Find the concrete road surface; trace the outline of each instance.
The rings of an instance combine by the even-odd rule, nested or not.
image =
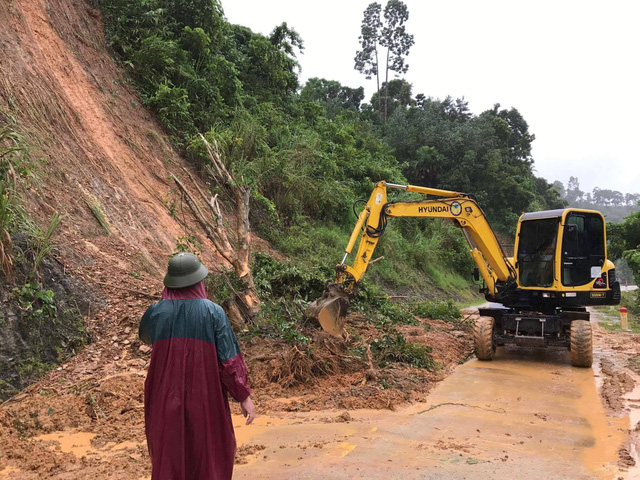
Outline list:
[[[257,451],[246,457],[248,464],[236,466],[235,479],[481,479],[490,478],[513,479],[606,479],[617,478],[617,452],[629,427],[629,418],[607,418],[600,401],[593,370],[570,367],[568,352],[561,350],[533,350],[515,349],[498,349],[498,357],[492,362],[470,361],[459,367],[430,394],[428,403],[415,405],[401,411],[353,411],[349,422],[339,423],[339,411],[284,414],[280,417],[260,417],[253,426],[243,426],[240,418],[234,418],[239,445]]]

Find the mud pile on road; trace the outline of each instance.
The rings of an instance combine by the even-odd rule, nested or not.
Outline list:
[[[448,375],[455,366],[469,358],[473,350],[471,334],[467,323],[453,323],[436,320],[420,319],[416,325],[397,326],[397,330],[408,342],[427,347],[434,362],[432,369],[418,368],[406,362],[380,362],[370,346],[386,335],[361,315],[351,314],[347,321],[351,334],[344,339],[339,339],[317,330],[310,345],[306,347],[261,339],[258,344],[244,343],[258,400],[268,410],[305,411],[332,408],[394,408],[404,403],[422,400],[435,383]]]
[[[607,410],[609,415],[616,417],[624,417],[629,416],[631,424],[628,432],[629,436],[618,452],[618,466],[624,470],[634,467],[639,463],[637,453],[640,449],[640,422],[636,413],[640,403],[636,386],[640,384],[640,337],[635,333],[616,331],[607,331],[599,325],[594,331],[594,336],[599,347],[597,354],[601,359],[594,368],[599,374],[602,382],[599,390],[603,404]]]

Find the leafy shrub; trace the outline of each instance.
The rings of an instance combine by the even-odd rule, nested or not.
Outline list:
[[[427,301],[414,303],[412,306],[412,310],[414,314],[424,318],[435,319],[450,322],[457,322],[462,318],[459,308],[454,301],[450,300],[445,301]]]
[[[168,83],[162,83],[158,87],[154,95],[147,99],[147,105],[155,109],[160,115],[163,122],[169,131],[175,134],[182,132],[194,132],[194,127],[189,113],[190,104],[188,98],[187,91],[182,88],[176,87]]]
[[[391,302],[380,286],[366,280],[362,280],[358,293],[351,303],[351,309],[359,312],[365,315],[371,321],[381,326],[397,324],[417,324],[417,320],[405,305]]]
[[[328,271],[320,267],[313,269],[304,269],[292,264],[280,262],[267,254],[257,253],[254,258],[252,269],[256,286],[261,297],[281,298],[290,300],[296,298],[310,302],[321,296],[328,277]]]
[[[412,342],[407,342],[404,336],[397,332],[386,334],[381,338],[375,339],[370,345],[372,354],[377,363],[381,366],[385,366],[392,362],[405,363],[418,368],[423,368],[427,370],[432,371],[438,368],[438,364],[430,357],[431,348]]]
[[[640,320],[640,290],[629,292],[623,292],[621,300],[621,306],[625,307],[634,317],[638,317]]]
[[[21,306],[21,310],[28,316],[37,318],[50,320],[55,318],[57,310],[53,291],[48,289],[42,289],[38,283],[28,283],[21,287],[13,289],[13,294]]]
[[[290,344],[308,344],[311,339],[302,333],[300,321],[302,317],[302,311],[304,307],[300,302],[286,300],[282,299],[269,299],[263,302],[262,309],[254,320],[254,324],[249,329],[249,335],[258,335],[262,337],[279,338]]]

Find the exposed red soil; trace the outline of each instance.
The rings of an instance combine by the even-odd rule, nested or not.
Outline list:
[[[0,464],[0,471],[6,464],[20,467],[20,478],[104,478],[137,478],[148,473],[149,463],[144,445],[143,384],[149,354],[140,352],[136,329],[137,315],[148,303],[129,296],[129,303],[119,310],[122,320],[118,325],[114,324],[112,338],[89,346],[60,369],[3,405],[0,417],[0,450],[5,453]],[[461,353],[458,357],[450,353],[440,357],[456,359],[434,372],[398,365],[376,370],[372,378],[360,359],[353,358],[354,367],[335,361],[336,372],[311,378],[287,387],[271,380],[274,372],[292,368],[288,352],[299,350],[282,342],[263,340],[253,346],[245,340],[241,342],[247,359],[258,409],[261,413],[280,411],[305,411],[332,408],[392,408],[410,401],[422,400],[432,387],[471,352],[470,338],[448,323],[425,320],[419,329],[431,324],[432,330],[421,337],[411,338],[437,350],[443,349]],[[90,444],[98,451],[84,459],[76,459],[73,455],[50,451],[47,443],[33,440],[36,435],[70,430],[96,433]],[[322,338],[333,343],[321,354],[330,362],[333,355],[348,351],[348,342],[326,338],[324,333],[318,333],[317,345],[322,345]],[[133,442],[125,458],[106,456],[100,448],[110,443]],[[348,411],[325,420],[330,423],[351,421]],[[239,460],[253,452],[239,450]],[[238,405],[232,405],[233,412],[239,413]]]

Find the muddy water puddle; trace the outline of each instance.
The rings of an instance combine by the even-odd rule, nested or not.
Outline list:
[[[55,433],[41,435],[34,438],[34,440],[46,442],[50,442],[50,449],[60,451],[66,453],[70,453],[79,458],[95,451],[91,445],[91,440],[96,437],[96,433],[84,432],[53,432]]]
[[[265,449],[237,468],[235,478],[254,478],[259,471],[261,478],[290,478],[294,471],[297,478],[397,478],[405,480],[415,478],[469,478],[477,475],[483,478],[552,478],[605,479],[616,478],[619,446],[625,441],[629,419],[607,417],[599,398],[593,370],[572,368],[566,351],[498,350],[497,358],[492,362],[471,361],[463,365],[434,389],[426,403],[418,404],[397,412],[381,411],[352,411],[350,423],[331,422],[341,411],[298,413],[293,417],[260,418],[260,425],[238,428],[239,444],[263,444]]]
[[[37,436],[32,439],[37,442],[45,442],[51,451],[62,453],[69,453],[78,458],[90,456],[98,456],[107,458],[121,453],[126,452],[133,458],[142,458],[136,451],[140,448],[146,448],[146,445],[139,442],[132,441],[116,442],[108,442],[100,447],[94,447],[91,442],[97,437],[96,433],[69,430],[71,431],[61,431]]]

